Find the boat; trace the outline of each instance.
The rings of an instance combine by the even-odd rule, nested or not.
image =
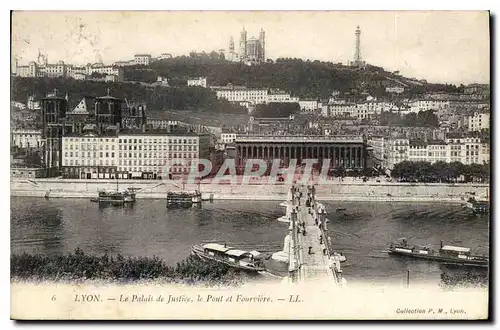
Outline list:
[[[192,254],[193,254],[204,260],[222,263],[234,268],[252,272],[256,272],[265,271],[265,267],[261,258],[261,254],[257,251],[251,251],[249,252],[242,250],[229,247],[225,244],[224,245],[216,243],[210,243],[202,245],[194,245],[192,248]]]
[[[197,190],[193,192],[180,191],[182,192],[175,192],[171,191],[167,193],[167,207],[176,206],[190,206],[202,203],[201,193]]]
[[[477,200],[473,197],[470,197],[465,204],[465,207],[470,209],[472,210],[474,214],[481,214],[488,213],[489,209],[489,204],[488,200]]]
[[[425,246],[410,246],[405,238],[399,238],[396,242],[391,244],[388,254],[407,256],[409,257],[423,259],[445,263],[465,266],[484,267],[488,267],[489,262],[489,258],[485,256],[472,255],[470,249],[471,248],[447,245],[443,245],[443,241],[441,241],[441,248],[437,251]]]
[[[119,189],[119,183],[117,179],[116,184],[116,191],[98,190],[98,197],[90,198],[91,202],[97,202],[100,206],[109,205],[116,205],[120,206],[127,205],[134,205],[136,198],[136,191],[141,190],[137,188],[130,188],[130,187],[125,190],[121,191]]]
[[[337,208],[336,211],[346,211],[346,208]]]
[[[99,191],[97,198],[92,198],[91,201],[96,202],[100,204],[121,205],[131,204],[135,203],[136,196],[135,192],[128,190],[122,191],[107,191],[103,190]]]

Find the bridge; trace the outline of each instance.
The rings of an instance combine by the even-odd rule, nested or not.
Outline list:
[[[331,246],[331,239],[328,234],[328,221],[326,217],[326,208],[315,200],[315,186],[297,186],[293,185],[289,191],[287,201],[281,205],[287,206],[287,214],[284,218],[288,218],[290,224],[288,230],[289,239],[284,241],[289,245],[284,247],[284,251],[288,251],[288,265],[289,279],[293,283],[307,281],[329,281],[340,286],[344,285],[346,281],[343,277],[340,262],[345,260],[344,256],[334,251]]]

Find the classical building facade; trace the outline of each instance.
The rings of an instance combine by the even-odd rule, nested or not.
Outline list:
[[[354,169],[364,169],[373,167],[371,159],[372,148],[367,146],[362,136],[250,136],[238,135],[235,140],[237,156],[237,164],[243,167],[247,159],[263,159],[271,162],[274,159],[281,159],[285,165],[292,159],[296,159],[298,164],[307,159],[318,159],[320,165],[324,159],[331,159],[331,168],[342,167],[349,170]]]

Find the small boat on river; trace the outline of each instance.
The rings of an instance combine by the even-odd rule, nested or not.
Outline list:
[[[424,246],[410,246],[405,238],[400,238],[390,246],[388,253],[390,254],[422,259],[463,266],[488,267],[489,262],[489,258],[485,256],[472,255],[470,249],[470,248],[447,245],[443,245],[442,240],[440,249],[436,251]]]
[[[192,248],[192,253],[204,260],[222,263],[234,268],[252,272],[256,272],[265,271],[265,268],[259,252],[253,251],[248,252],[243,250],[236,249],[229,246],[216,243],[210,243],[202,245],[194,245]]]
[[[489,201],[487,200],[477,200],[473,197],[470,197],[465,204],[465,207],[470,209],[472,210],[474,214],[483,214],[488,213],[489,209]]]

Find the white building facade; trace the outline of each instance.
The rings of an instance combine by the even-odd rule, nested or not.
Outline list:
[[[197,78],[191,78],[187,80],[187,86],[199,86],[205,88],[207,87],[207,78],[205,77],[199,77]]]
[[[234,142],[236,138],[237,134],[235,133],[221,133],[220,139],[222,143],[226,144]]]
[[[301,100],[298,102],[300,107],[301,112],[312,112],[316,110],[321,107],[320,103],[316,100]]]
[[[135,133],[133,134],[120,134],[118,141],[118,176],[124,178],[143,178],[152,179],[164,177],[170,175],[187,175],[192,166],[192,162],[201,158],[208,158],[209,154],[210,136],[207,134],[203,135],[191,134],[161,134]]]
[[[450,101],[444,100],[436,100],[430,99],[432,100],[418,100],[407,103],[410,109],[410,112],[419,113],[417,112],[432,110],[438,110],[443,109],[449,107],[450,103]]]
[[[38,148],[42,147],[41,132],[42,131],[36,130],[21,129],[11,130],[11,145],[20,148]]]
[[[100,136],[94,133],[86,133],[81,135],[71,135],[62,137],[62,164],[63,176],[74,178],[89,179],[112,179],[116,178],[118,139],[116,135]]]
[[[473,116],[469,116],[468,119],[468,130],[472,132],[473,131],[480,131],[488,129],[490,129],[490,114],[488,113],[483,113],[476,112]]]
[[[293,97],[288,93],[280,91],[270,91],[268,94],[267,103],[273,103],[271,102],[282,103],[296,103],[300,102],[298,97]]]
[[[209,157],[210,138],[209,134],[189,134],[147,133],[135,132],[109,136],[99,136],[94,133],[87,133],[82,135],[64,136],[62,144],[63,152],[62,157],[63,175],[72,178],[95,179],[158,179],[170,174],[175,175],[183,175],[188,174],[194,160]]]
[[[134,58],[135,65],[141,65],[148,66],[150,65],[152,56],[149,54],[136,54],[135,53]]]
[[[253,89],[240,86],[227,86],[225,87],[212,87],[219,99],[223,98],[231,102],[248,102],[251,104],[262,104],[267,102],[268,98],[268,89]]]

